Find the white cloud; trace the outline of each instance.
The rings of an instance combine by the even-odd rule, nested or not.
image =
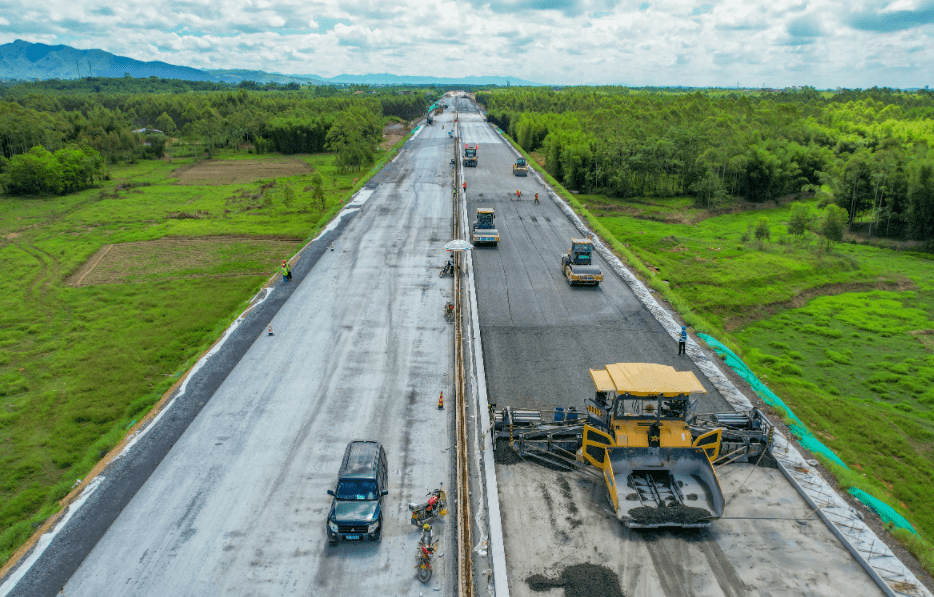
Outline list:
[[[900,86],[933,85],[934,59],[934,0],[864,0],[858,5],[839,0],[703,0],[688,4],[680,0],[400,0],[390,3],[380,0],[174,0],[165,2],[92,0],[35,2],[31,0],[5,0],[4,16],[0,18],[0,43],[16,39],[100,49],[142,60],[157,60],[196,67],[248,68],[287,73],[331,76],[343,73],[391,72],[398,74],[447,76],[504,75],[549,83],[622,83],[636,85],[731,85]]]

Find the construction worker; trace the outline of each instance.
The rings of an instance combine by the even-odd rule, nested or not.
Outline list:
[[[465,180],[462,184],[463,190],[465,193],[466,191],[466,182]]]
[[[686,354],[686,343],[687,337],[686,326],[681,326],[681,332],[679,338],[679,350],[678,355]]]
[[[281,269],[281,273],[283,277],[283,283],[287,283],[291,280],[292,276],[291,270],[286,260],[283,260]]]
[[[534,204],[539,204],[539,194],[537,193],[535,193],[534,202]]]
[[[521,197],[521,192],[518,188],[516,191],[516,195],[517,199],[520,199]]]

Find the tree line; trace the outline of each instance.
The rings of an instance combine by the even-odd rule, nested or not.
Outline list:
[[[757,202],[813,193],[847,211],[847,225],[863,227],[870,235],[934,241],[934,92],[880,89],[822,92],[807,87],[778,93],[745,93],[728,91],[642,90],[613,87],[564,89],[516,88],[477,92],[477,99],[487,108],[489,118],[527,150],[544,156],[546,170],[570,188],[617,197],[691,195],[703,206],[714,207],[733,198]]]
[[[410,120],[422,115],[439,94],[427,89],[402,94],[396,89],[380,89],[377,93],[313,87],[273,91],[226,87],[197,91],[204,83],[185,93],[176,92],[192,82],[166,82],[171,92],[145,93],[99,93],[82,91],[87,81],[26,84],[5,90],[0,105],[0,173],[8,172],[14,160],[38,160],[32,150],[38,146],[52,153],[71,147],[93,150],[109,164],[163,157],[166,138],[177,138],[200,147],[209,157],[221,148],[236,149],[246,145],[256,152],[307,153],[338,151],[341,168],[358,169],[372,162],[384,119],[393,117]],[[125,85],[157,84],[149,80],[116,79]],[[6,184],[6,192],[33,187],[29,185]],[[73,83],[73,93],[68,93],[68,83]]]

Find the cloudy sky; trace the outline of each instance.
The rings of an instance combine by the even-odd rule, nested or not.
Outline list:
[[[322,75],[382,73],[440,76],[503,75],[547,83],[715,86],[769,86],[812,85],[820,88],[885,86],[900,87],[934,86],[934,0],[733,0],[705,3],[670,0],[339,0],[0,0],[0,44],[17,40],[95,48],[145,61],[157,60],[200,68],[246,68],[285,73]]]

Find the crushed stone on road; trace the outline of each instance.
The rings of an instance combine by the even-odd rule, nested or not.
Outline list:
[[[563,588],[565,597],[625,597],[621,588],[618,575],[607,567],[593,564],[579,564],[566,567],[557,579],[552,579],[540,574],[536,574],[527,578],[526,582],[533,592],[544,592],[556,588]]]

